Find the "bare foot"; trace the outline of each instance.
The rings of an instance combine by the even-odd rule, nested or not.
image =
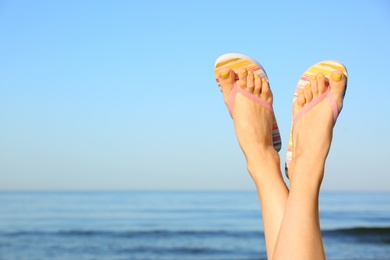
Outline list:
[[[329,151],[332,139],[333,127],[338,114],[341,110],[343,106],[343,99],[345,94],[347,79],[345,74],[339,70],[335,70],[327,77],[321,72],[316,75],[311,76],[310,83],[298,92],[298,95],[293,105],[293,114],[294,122],[292,134],[293,154],[290,170],[288,172],[290,180],[292,181],[293,170],[297,163],[302,162],[301,167],[312,167],[319,170],[313,172],[309,179],[313,179],[318,184],[322,181],[324,164]],[[335,107],[332,110],[331,101],[334,97]],[[322,98],[325,98],[317,104],[314,103]],[[332,97],[326,97],[328,91]],[[305,112],[301,112],[306,109],[310,109]]]
[[[247,161],[248,169],[255,181],[258,177],[253,175],[251,169],[258,169],[264,160],[269,160],[271,156],[274,161],[279,162],[279,157],[273,146],[272,132],[274,115],[272,109],[273,96],[266,78],[261,78],[250,70],[242,69],[238,72],[238,79],[236,82],[236,74],[232,69],[224,68],[218,73],[218,81],[224,97],[225,104],[229,107],[229,102],[234,102],[231,112],[234,122],[235,131],[241,148],[245,155]],[[263,105],[255,102],[239,92],[235,95],[231,95],[233,89],[236,85],[247,93],[249,93],[265,102],[271,109],[271,110]]]

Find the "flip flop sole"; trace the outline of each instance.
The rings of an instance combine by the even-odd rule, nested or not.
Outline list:
[[[216,61],[214,68],[214,72],[217,83],[219,87],[218,78],[218,73],[221,69],[225,68],[229,68],[233,70],[236,74],[236,80],[238,79],[237,74],[241,69],[247,69],[251,70],[255,74],[262,78],[266,78],[268,80],[267,74],[261,65],[255,60],[245,55],[236,53],[231,53],[220,56]],[[272,134],[273,140],[273,145],[276,151],[280,152],[281,146],[281,141],[280,134],[276,119],[274,114]]]

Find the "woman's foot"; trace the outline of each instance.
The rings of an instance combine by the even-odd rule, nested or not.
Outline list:
[[[274,147],[275,141],[272,137],[273,128],[275,128],[274,121],[274,114],[272,108],[273,96],[266,78],[262,78],[253,73],[250,69],[242,69],[237,72],[238,76],[232,69],[224,68],[217,73],[217,78],[227,106],[230,111],[233,118],[235,130],[239,143],[245,155],[247,163],[248,170],[256,186],[262,210],[264,229],[268,258],[272,260],[272,254],[282,220],[288,194],[287,188],[283,180],[280,168],[280,159],[278,154]],[[238,79],[236,82],[236,75]]]
[[[321,72],[316,75],[311,76],[310,83],[300,90],[293,105],[293,118],[295,120],[292,133],[293,151],[293,156],[289,171],[289,177],[292,182],[294,178],[294,168],[302,161],[302,167],[317,167],[320,171],[314,171],[312,175],[307,179],[312,179],[319,183],[322,181],[324,164],[329,151],[332,139],[333,129],[335,122],[335,112],[339,113],[343,106],[343,100],[346,88],[347,79],[343,72],[339,70],[335,70],[330,74],[328,78]],[[312,106],[311,102],[316,102],[316,100],[327,91],[329,91],[337,106],[336,111],[333,111],[329,97],[323,99],[307,111],[300,114],[307,106]],[[305,179],[307,176],[303,176]]]
[[[225,68],[218,72],[218,81],[224,97],[225,104],[229,107],[229,102],[234,102],[233,106],[230,106],[231,110],[231,114],[233,118],[235,130],[240,146],[244,153],[246,158],[249,171],[256,181],[257,178],[251,169],[257,169],[261,166],[263,161],[272,158],[275,162],[279,162],[279,157],[273,146],[272,132],[274,116],[273,111],[263,105],[253,101],[238,91],[235,95],[231,95],[232,91],[235,86],[256,97],[265,102],[272,109],[273,96],[266,78],[261,78],[250,70],[242,69],[236,73],[232,69]],[[238,76],[238,80],[236,82],[236,76]]]
[[[272,259],[325,259],[325,255],[321,233],[319,215],[319,194],[321,183],[323,178],[325,161],[330,148],[334,124],[338,114],[342,109],[347,80],[346,75],[340,70],[335,70],[325,62],[325,65],[313,66],[308,73],[304,74],[298,84],[298,93],[293,105],[293,116],[294,120],[291,138],[292,160],[288,167],[288,175],[290,179],[290,190]],[[326,76],[321,72],[322,66],[327,68]],[[303,82],[309,83],[305,87]]]

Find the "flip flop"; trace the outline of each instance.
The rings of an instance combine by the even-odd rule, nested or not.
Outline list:
[[[233,70],[236,74],[236,80],[238,80],[237,72],[238,72],[242,69],[248,69],[252,71],[261,78],[264,78],[268,80],[266,73],[262,66],[255,60],[245,55],[236,53],[231,53],[220,56],[216,61],[214,68],[215,77],[219,87],[218,78],[218,72],[223,68],[229,68]],[[273,109],[271,105],[262,99],[251,94],[239,87],[235,84],[230,94],[228,105],[228,109],[231,116],[232,116],[232,111],[234,104],[235,96],[238,92],[242,94],[246,97],[270,110],[274,114]],[[272,132],[273,144],[276,151],[279,152],[281,148],[281,140],[279,130],[276,119],[274,115]]]
[[[333,113],[334,123],[335,124],[339,114],[337,104],[334,98],[330,92],[329,84],[330,83],[326,82],[327,90],[322,94],[318,97],[310,102],[310,104],[300,111],[292,121],[292,124],[290,134],[285,165],[285,173],[288,179],[288,168],[291,163],[293,155],[293,148],[292,133],[294,125],[298,122],[301,117],[303,116],[310,110],[324,99],[328,99],[332,108]],[[324,74],[325,78],[329,78],[331,72],[335,70],[340,70],[348,79],[348,74],[346,69],[344,65],[336,61],[327,60],[316,64],[309,68],[301,77],[296,87],[293,100],[293,105],[296,100],[299,92],[299,91],[303,89],[306,85],[310,84],[310,78],[315,75],[321,72]]]

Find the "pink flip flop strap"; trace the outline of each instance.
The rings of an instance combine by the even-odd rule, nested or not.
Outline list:
[[[301,110],[298,114],[294,119],[293,127],[299,120],[305,114],[311,109],[319,103],[326,98],[328,98],[329,101],[333,112],[334,124],[335,124],[339,113],[338,109],[337,104],[334,98],[330,92],[330,88],[328,88],[326,92],[325,92],[315,99],[308,105],[302,110]]]
[[[235,97],[237,93],[240,93],[249,99],[255,102],[256,103],[260,104],[272,112],[273,112],[272,106],[268,103],[262,99],[251,94],[239,87],[238,87],[236,83],[235,82],[233,89],[232,89],[229,97],[228,106],[228,110],[232,118],[233,116],[232,111],[233,113],[233,108],[235,100]]]

